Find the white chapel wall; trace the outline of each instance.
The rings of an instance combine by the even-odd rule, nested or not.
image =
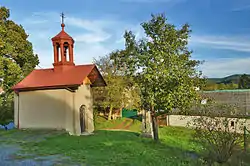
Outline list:
[[[70,108],[68,107],[71,107],[67,105],[65,101],[66,94],[66,90],[39,90],[35,91],[19,92],[19,116],[20,128],[47,128],[64,129],[66,123],[65,110]],[[17,117],[16,113],[18,112],[15,108],[15,116]],[[17,124],[17,120],[15,120],[15,124]]]

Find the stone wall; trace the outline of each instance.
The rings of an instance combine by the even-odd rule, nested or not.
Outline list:
[[[200,117],[198,116],[190,116],[174,115],[167,115],[166,117],[168,122],[168,126],[186,127],[194,128],[193,121],[195,119]],[[245,126],[246,124],[247,129],[250,130],[250,119],[243,119],[231,118],[229,122],[230,123],[229,125],[233,131],[234,130],[237,130],[238,133],[243,133],[243,130],[239,127],[241,126],[237,126],[235,122],[237,121],[237,120],[242,122]],[[230,126],[231,124],[231,122],[234,122],[234,126]]]

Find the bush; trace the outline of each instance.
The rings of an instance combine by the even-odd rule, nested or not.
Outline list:
[[[227,115],[228,111],[234,112],[236,108],[229,105],[224,105],[212,104],[210,105],[206,105],[200,106],[199,111],[201,111],[203,115],[195,119],[193,122],[195,129],[194,139],[198,141],[202,144],[204,149],[203,153],[204,159],[208,164],[217,163],[222,164],[230,162],[238,153],[243,151],[241,146],[243,142],[243,135],[238,132],[243,132],[243,126],[245,121],[241,119],[233,118],[229,118],[222,115]],[[216,115],[215,112],[216,109]]]
[[[4,101],[3,98],[0,98],[0,124],[7,124],[11,121],[13,121],[14,117],[14,103],[12,99],[11,99]]]

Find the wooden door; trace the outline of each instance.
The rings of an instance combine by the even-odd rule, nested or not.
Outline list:
[[[85,130],[85,105],[81,105],[79,112],[80,114],[80,124],[81,132],[82,134]]]

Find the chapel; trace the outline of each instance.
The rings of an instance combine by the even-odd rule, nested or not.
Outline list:
[[[35,69],[26,77],[14,86],[11,88],[15,91],[14,98],[14,123],[18,129],[52,129],[65,130],[72,135],[80,135],[84,133],[90,133],[94,131],[93,108],[93,104],[92,87],[107,86],[102,76],[98,70],[95,64],[76,65],[74,59],[74,40],[65,30],[65,25],[62,18],[61,31],[57,35],[52,38],[54,64],[52,68],[42,69]]]

